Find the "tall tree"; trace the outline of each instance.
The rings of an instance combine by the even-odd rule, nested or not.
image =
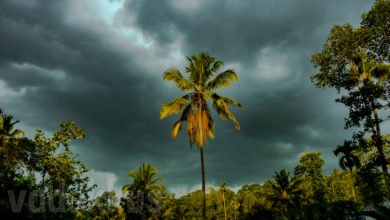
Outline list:
[[[353,151],[357,150],[357,146],[353,145],[351,141],[344,141],[343,145],[336,146],[338,147],[333,151],[336,156],[340,154],[342,154],[339,160],[339,164],[342,169],[344,170],[349,169],[351,179],[353,196],[356,203],[358,201],[357,200],[353,178],[353,169],[354,167],[358,168],[360,167],[360,163],[359,159],[355,154],[354,156]]]
[[[227,185],[226,183],[222,183],[220,186],[220,192],[222,195],[222,200],[224,212],[224,219],[227,220],[227,214],[226,207],[225,194],[227,190],[226,187],[227,189]]]
[[[217,60],[203,52],[199,54],[187,57],[189,64],[185,69],[189,75],[188,79],[183,76],[178,69],[174,68],[167,69],[163,75],[163,80],[169,81],[173,81],[179,89],[185,92],[192,91],[183,96],[174,99],[162,105],[160,112],[160,120],[171,115],[181,113],[179,120],[174,124],[171,137],[175,138],[182,127],[183,122],[187,122],[187,132],[191,146],[195,143],[198,147],[200,152],[203,200],[203,218],[206,218],[206,192],[205,179],[204,156],[204,152],[203,148],[205,143],[207,143],[207,136],[214,139],[214,122],[208,104],[208,100],[211,100],[213,107],[219,116],[224,120],[229,119],[234,122],[236,129],[240,128],[238,121],[229,109],[229,106],[241,107],[240,103],[228,97],[222,96],[215,93],[216,89],[230,86],[230,82],[238,80],[236,73],[231,69],[226,70],[212,78],[213,76],[224,63]]]
[[[306,190],[307,195],[306,199],[310,202],[324,202],[324,198],[326,190],[326,186],[325,181],[323,174],[323,169],[324,161],[321,157],[321,152],[305,152],[299,159],[299,164],[295,167],[294,174],[295,174],[294,179],[300,179],[303,184],[308,184],[310,190]]]
[[[387,160],[384,154],[382,140],[380,111],[388,107],[390,98],[390,84],[389,80],[390,73],[388,44],[389,40],[390,16],[388,16],[390,7],[390,1],[384,0],[377,0],[372,9],[367,13],[363,15],[362,25],[357,28],[353,28],[349,23],[342,26],[337,25],[333,27],[320,53],[315,53],[312,58],[312,62],[315,67],[319,67],[319,71],[312,75],[312,80],[317,87],[333,87],[344,94],[335,101],[342,103],[348,107],[350,111],[345,126],[346,128],[355,127],[363,127],[363,131],[355,133],[354,137],[361,141],[365,133],[371,134],[378,152],[381,166],[386,183],[390,193],[390,182],[387,167]]]

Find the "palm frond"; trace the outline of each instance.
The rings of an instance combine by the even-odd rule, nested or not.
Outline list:
[[[185,78],[180,72],[178,69],[174,68],[169,68],[171,69],[167,69],[163,74],[163,80],[168,81],[173,81],[177,86],[179,88],[184,91],[187,91],[193,89],[195,85],[190,81]]]
[[[205,111],[207,119],[208,128],[207,130],[207,134],[210,138],[214,139],[215,137],[214,129],[215,127],[215,123],[212,117],[210,110],[207,105],[206,103]]]
[[[202,72],[201,64],[199,60],[198,56],[192,55],[194,56],[188,56],[186,57],[189,62],[189,64],[185,69],[189,74],[189,80],[195,84],[199,84],[200,78],[203,73]]]
[[[163,104],[160,111],[160,119],[162,119],[171,115],[179,113],[183,108],[183,107],[189,103],[189,98],[190,94],[188,94],[181,97],[176,98],[173,100],[169,102]]]
[[[190,75],[190,80],[194,83],[200,85],[204,85],[218,68],[223,64],[221,61],[215,61],[215,58],[204,52],[202,52],[202,53],[188,57],[186,58],[189,62],[189,64],[187,68],[186,66],[186,70]]]
[[[181,116],[178,121],[174,124],[171,134],[171,135],[174,139],[178,134],[178,133],[181,129],[182,128],[182,124],[183,122],[188,120],[189,113],[191,112],[192,105],[190,104],[188,104],[184,109],[181,115]]]
[[[122,189],[122,193],[124,194],[130,190],[132,186],[132,184],[127,184],[123,186]]]
[[[223,65],[225,64],[221,61],[215,61],[213,65],[210,70],[210,72],[214,73]]]
[[[238,78],[234,70],[229,69],[219,74],[212,80],[207,83],[205,90],[212,90],[224,87],[228,87],[230,86],[230,82],[234,81],[238,81]]]
[[[230,111],[228,106],[231,105],[239,107],[243,106],[242,105],[236,101],[227,97],[221,96],[218,95],[214,93],[211,97],[212,103],[213,103],[213,107],[217,112],[221,119],[225,120],[229,119],[234,122],[236,129],[240,129],[240,126],[236,118],[235,117]]]
[[[388,64],[379,64],[375,65],[371,71],[371,72],[373,75],[374,76],[381,81],[384,82],[388,81],[390,78],[390,65]]]

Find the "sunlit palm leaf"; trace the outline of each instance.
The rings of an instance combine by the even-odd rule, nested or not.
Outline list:
[[[189,102],[189,95],[185,95],[185,96],[180,97],[173,100],[169,102],[163,104],[160,111],[160,119],[162,119],[169,116],[173,114],[177,114],[177,113],[181,112],[185,105],[186,106]]]
[[[230,111],[228,106],[231,105],[239,107],[243,106],[242,105],[236,101],[227,97],[221,96],[218,95],[214,93],[211,97],[212,103],[213,103],[213,107],[217,112],[221,119],[225,120],[229,119],[234,122],[236,129],[240,129],[240,126],[236,118],[235,117]]]
[[[228,87],[232,81],[238,81],[238,79],[236,73],[235,74],[234,70],[229,69],[217,75],[214,79],[207,83],[205,90],[212,90],[224,87]]]
[[[163,80],[168,81],[174,81],[178,88],[179,88],[184,91],[186,91],[190,90],[194,88],[194,84],[190,81],[185,78],[176,68],[170,68],[163,73]]]
[[[188,120],[188,117],[191,110],[192,106],[191,104],[188,104],[184,109],[181,115],[181,116],[178,121],[174,124],[171,135],[174,139],[178,134],[178,133],[181,129],[182,128],[182,124],[183,122]]]

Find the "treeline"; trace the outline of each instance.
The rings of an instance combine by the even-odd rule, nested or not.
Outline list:
[[[0,178],[0,215],[6,219],[178,219],[202,219],[202,191],[198,190],[177,198],[165,188],[156,168],[148,164],[143,164],[136,170],[129,172],[129,184],[123,186],[122,196],[116,195],[114,191],[104,193],[99,197],[92,199],[88,196],[95,186],[91,186],[86,175],[89,170],[77,159],[77,155],[72,152],[70,142],[84,137],[84,131],[72,122],[63,124],[51,137],[47,137],[41,130],[37,130],[34,138],[27,138],[22,131],[16,128],[17,122],[10,115],[0,113],[0,147],[1,153]],[[352,142],[346,142],[335,149],[335,154],[339,155],[341,170],[336,169],[328,176],[323,174],[324,161],[319,152],[307,152],[302,154],[298,160],[298,165],[291,171],[280,170],[270,179],[264,182],[244,185],[235,193],[224,182],[217,188],[209,188],[206,195],[207,219],[361,219],[365,216],[374,216],[378,219],[388,219],[390,210],[383,205],[390,199],[382,172],[375,163],[377,151],[371,139],[367,140],[368,147],[352,146]],[[383,145],[387,159],[389,151],[389,136],[383,136]]]

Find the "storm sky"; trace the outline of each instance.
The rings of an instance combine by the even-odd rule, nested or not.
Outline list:
[[[190,147],[185,131],[174,141],[170,135],[171,127],[178,116],[160,120],[159,111],[161,104],[182,94],[172,83],[162,81],[162,72],[170,67],[176,67],[183,71],[187,64],[185,57],[204,51],[226,63],[221,69],[233,68],[238,74],[239,80],[229,88],[217,91],[241,102],[245,108],[233,110],[241,125],[241,131],[235,130],[232,122],[217,119],[216,139],[209,142],[205,149],[206,181],[211,187],[226,181],[230,187],[237,188],[246,183],[260,183],[272,177],[275,170],[285,168],[291,171],[296,164],[300,154],[305,151],[321,151],[326,162],[325,173],[337,167],[337,159],[331,151],[345,139],[351,137],[350,132],[343,129],[348,110],[333,100],[338,96],[332,89],[316,89],[308,78],[315,70],[310,62],[312,53],[320,51],[330,29],[334,25],[348,22],[356,26],[360,21],[361,14],[369,10],[374,1],[360,0],[332,0],[324,1],[302,0],[124,0],[71,0],[67,1],[37,0],[1,0],[0,7],[0,106],[20,121],[19,127],[32,136],[36,128],[44,129],[48,134],[58,128],[59,123],[72,120],[85,129],[87,137],[84,141],[74,143],[73,150],[80,154],[80,158],[92,171],[90,175],[94,182],[100,185],[100,190],[117,189],[131,181],[127,176],[128,171],[136,169],[141,163],[146,162],[158,167],[165,184],[171,191],[181,194],[200,187],[200,162],[198,149]]]

